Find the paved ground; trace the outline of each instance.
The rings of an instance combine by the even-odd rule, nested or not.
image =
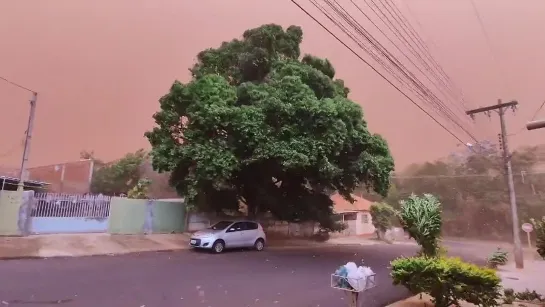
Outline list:
[[[367,293],[366,307],[382,307],[409,295],[404,288],[391,286],[388,266],[390,260],[401,255],[412,255],[417,247],[406,245],[372,245],[374,246],[312,247],[301,249],[270,249],[263,252],[235,251],[219,255],[190,251],[136,254],[117,256],[101,256],[77,258],[56,258],[37,260],[10,260],[0,261],[1,282],[0,301],[5,306],[41,306],[86,307],[105,306],[128,307],[173,307],[177,306],[198,307],[266,307],[270,306],[293,307],[337,307],[346,306],[346,300],[341,292],[330,288],[329,275],[340,265],[350,261],[361,263],[362,259],[377,272],[378,287]]]

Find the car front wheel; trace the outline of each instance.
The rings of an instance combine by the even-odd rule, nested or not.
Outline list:
[[[215,242],[212,247],[212,251],[217,254],[222,253],[224,251],[225,247],[225,245],[223,241],[219,240]]]

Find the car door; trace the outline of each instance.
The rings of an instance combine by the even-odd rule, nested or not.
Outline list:
[[[244,247],[249,247],[253,246],[257,238],[256,237],[258,226],[255,222],[245,222],[246,226],[245,230],[242,233],[242,240]]]
[[[227,248],[233,248],[242,247],[243,243],[242,239],[243,231],[246,227],[245,223],[243,222],[237,222],[227,228],[224,238],[225,243]]]

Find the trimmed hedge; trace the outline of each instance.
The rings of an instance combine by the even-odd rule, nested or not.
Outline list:
[[[492,269],[485,268],[464,262],[460,258],[431,257],[419,256],[421,257],[399,258],[391,262],[392,268],[391,276],[395,285],[402,285],[409,289],[413,294],[426,293],[430,295],[433,299],[434,304],[438,307],[459,306],[459,301],[465,301],[482,307],[498,306],[501,296],[501,280]]]

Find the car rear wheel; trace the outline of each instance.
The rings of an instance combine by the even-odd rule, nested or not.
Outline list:
[[[217,254],[222,253],[224,251],[225,247],[225,245],[223,241],[219,240],[215,242],[212,247],[212,251]]]
[[[265,245],[265,243],[263,239],[260,239],[256,240],[256,241],[254,245],[254,249],[257,251],[262,251],[264,249]]]

